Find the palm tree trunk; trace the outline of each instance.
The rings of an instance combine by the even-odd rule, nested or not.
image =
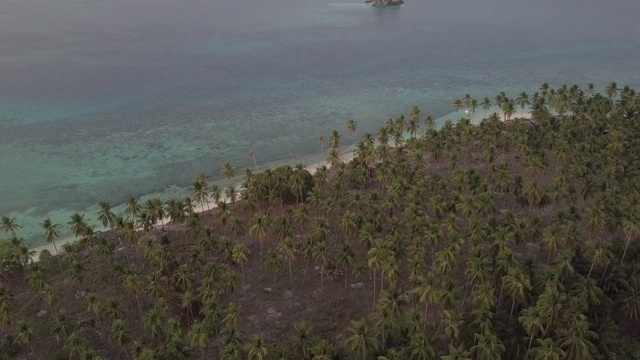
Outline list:
[[[516,301],[515,296],[512,301],[512,304],[510,314],[510,319],[508,320],[511,320],[515,304],[515,299]]]
[[[241,261],[242,278],[243,280],[243,291],[245,298],[246,296],[245,279],[244,262],[245,261]]]
[[[425,301],[425,308],[424,312],[425,322],[427,322],[427,317],[429,302],[427,301]]]
[[[631,238],[631,234],[629,234],[623,253],[622,257],[621,258],[620,263],[622,266],[625,257],[626,255],[627,250],[630,243]]]
[[[344,288],[346,292],[347,290],[347,282],[348,272],[348,268],[346,268],[345,271],[345,275]]]
[[[291,260],[289,259],[288,261],[289,265],[290,281],[290,287],[292,287],[293,286],[292,281],[292,269]]]
[[[595,262],[592,262],[591,266],[590,267],[590,271],[589,269],[588,275],[586,279],[588,280],[592,272]]]
[[[528,358],[528,357],[531,347],[533,339],[533,333],[530,338],[530,340],[528,346],[527,352],[525,356],[525,360],[529,359]]]
[[[373,275],[374,273],[373,280],[373,311],[375,311],[376,299],[376,295],[375,297],[376,291],[375,293],[376,283],[376,271],[374,267],[374,270]]]
[[[136,302],[139,310],[141,321],[143,317],[143,314],[140,303],[139,298],[137,294],[133,294],[135,295]],[[142,320],[141,322],[141,327],[142,325]]]
[[[303,276],[302,285],[304,285],[304,284],[306,277],[308,269],[310,259],[308,256],[307,260],[304,273]]]
[[[323,274],[324,266],[323,264],[320,268],[321,278],[321,287],[320,285],[321,301],[323,298]]]

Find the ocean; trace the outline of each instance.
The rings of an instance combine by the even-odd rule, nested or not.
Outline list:
[[[387,118],[396,117],[418,104],[423,115],[443,116],[452,113],[452,101],[468,93],[478,100],[504,91],[513,98],[521,91],[532,93],[545,81],[553,86],[594,83],[601,92],[610,81],[633,87],[640,85],[640,3],[635,0],[597,1],[593,0],[535,1],[492,0],[409,0],[399,7],[373,8],[354,1],[300,0],[0,0],[0,215],[13,215],[23,227],[19,234],[34,245],[43,243],[40,223],[48,216],[65,231],[72,211],[81,211],[94,223],[97,201],[108,201],[116,207],[130,196],[182,196],[201,170],[221,181],[220,168],[227,160],[234,164],[239,174],[254,166],[248,152],[253,149],[259,168],[300,161],[308,164],[318,159],[318,138],[338,128],[346,145],[353,144],[363,133],[375,131]],[[357,120],[357,131],[350,135],[345,126],[349,119]]]

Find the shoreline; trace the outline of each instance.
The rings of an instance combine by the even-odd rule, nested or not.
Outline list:
[[[61,248],[64,244],[71,243],[78,241],[76,237],[72,236],[56,239],[56,246],[50,243],[40,245],[28,248],[36,252],[31,257],[33,262],[38,262],[41,251],[48,250],[54,257],[55,255],[55,247],[58,248],[58,254],[62,254],[65,251]],[[193,208],[194,213],[200,214],[201,213],[213,210],[217,207],[217,203],[213,201],[209,198],[206,202],[195,204]],[[330,164],[325,161],[314,162],[304,167],[312,176],[316,173],[318,169],[325,166],[330,169]],[[354,148],[353,145],[346,148],[348,150],[341,155],[343,163],[348,163],[352,161],[354,157]],[[152,226],[155,229],[162,227],[162,222],[166,225],[170,223],[171,219],[166,217]],[[107,229],[101,226],[98,228],[94,228],[95,231],[108,232],[113,230]],[[291,165],[291,162],[286,162],[275,166],[275,167],[287,165]],[[270,166],[266,166],[258,172],[273,168]],[[241,185],[243,181],[236,182],[232,185]],[[227,203],[229,201],[226,197],[220,200]],[[243,188],[239,187],[239,194],[242,194]],[[140,232],[142,229],[138,229]]]

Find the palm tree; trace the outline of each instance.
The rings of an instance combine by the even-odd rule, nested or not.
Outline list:
[[[537,339],[538,346],[531,349],[531,351],[534,360],[559,360],[566,359],[566,354],[561,348],[556,346],[555,342],[550,337],[545,339]]]
[[[330,145],[332,146],[333,150],[337,151],[339,149],[340,145],[340,141],[342,136],[340,134],[337,130],[333,130],[330,136],[329,141]]]
[[[279,248],[282,254],[288,263],[290,282],[290,286],[293,287],[292,280],[292,263],[295,259],[295,255],[297,251],[296,245],[291,237],[286,237],[282,242],[280,248]]]
[[[320,289],[323,290],[323,283],[325,268],[325,264],[327,260],[328,252],[325,241],[320,242],[316,243],[313,249],[313,256],[316,261],[320,263],[320,270],[321,280]]]
[[[243,286],[243,290],[246,294],[245,286],[245,282],[244,263],[248,258],[251,252],[246,245],[242,244],[236,244],[233,248],[232,254],[232,258],[235,263],[239,263],[241,266],[242,272]]]
[[[437,280],[433,273],[428,273],[426,277],[420,278],[417,281],[417,286],[414,291],[418,297],[419,301],[425,304],[424,317],[425,321],[429,321],[428,314],[428,308],[430,303],[437,303],[439,295],[439,290],[437,284],[436,285]]]
[[[620,291],[617,297],[617,303],[628,317],[636,321],[640,316],[640,280],[637,275],[632,275],[625,279],[621,280],[622,289]]]
[[[622,225],[623,231],[627,237],[623,254],[620,260],[620,264],[623,264],[627,251],[630,242],[633,236],[637,235],[640,230],[640,226],[638,220],[635,216],[631,215],[631,216],[622,220]]]
[[[31,356],[36,356],[34,351],[33,346],[34,335],[33,330],[29,324],[22,320],[21,319],[17,325],[17,331],[16,336],[14,341],[21,345],[30,347],[30,352]],[[29,353],[26,353],[27,359],[30,359]]]
[[[492,104],[490,99],[487,97],[485,97],[480,104],[485,113],[484,116],[485,119],[487,116],[487,111],[491,108]]]
[[[44,230],[44,234],[43,236],[47,242],[48,243],[53,243],[56,254],[57,255],[58,255],[57,244],[56,246],[55,240],[59,235],[58,229],[60,225],[58,224],[53,224],[49,218],[48,218],[43,221],[45,222],[41,223],[41,227],[42,226]]]
[[[110,331],[110,337],[109,335],[110,340],[115,342],[123,348],[125,353],[129,358],[128,352],[126,346],[129,342],[131,338],[131,334],[129,330],[125,326],[125,321],[122,319],[115,319],[112,324]]]
[[[263,240],[266,236],[268,231],[269,221],[269,217],[265,214],[258,214],[252,218],[252,224],[249,230],[250,234],[259,238],[260,244],[260,254],[262,259],[263,251]]]
[[[208,192],[209,188],[206,174],[201,172],[196,181],[192,184],[191,188],[191,192],[193,199],[201,204],[203,211],[204,209],[204,202],[206,201],[207,206],[207,210],[210,210],[209,205],[209,194]]]
[[[525,184],[522,190],[522,194],[527,201],[529,205],[529,215],[533,205],[540,205],[544,199],[545,193],[543,186],[539,185],[537,180],[533,179]]]
[[[409,117],[408,130],[412,137],[416,137],[418,130],[419,123],[420,119],[420,110],[418,106],[414,106],[411,111]]]
[[[110,203],[105,201],[100,201],[98,204],[99,209],[97,213],[97,220],[99,220],[104,228],[113,229],[115,225],[116,215],[112,212]]]
[[[164,333],[163,320],[159,310],[155,308],[151,308],[146,314],[143,321],[143,325],[150,333],[153,339],[159,339]]]
[[[464,106],[462,100],[460,99],[456,99],[452,104],[452,105],[456,111],[457,112]]]
[[[409,359],[414,360],[430,360],[435,358],[435,352],[426,334],[422,332],[417,332],[412,335],[410,344],[408,348]]]
[[[318,144],[320,147],[318,154],[318,164],[321,164],[321,158],[324,152],[325,137],[321,135],[318,139]]]
[[[330,226],[326,218],[324,216],[315,218],[315,222],[313,228],[309,232],[309,234],[315,241],[320,242],[325,241],[331,234]]]
[[[543,315],[540,310],[537,306],[533,306],[521,311],[522,315],[518,317],[518,320],[525,330],[530,337],[527,351],[526,355],[525,360],[527,359],[529,354],[534,337],[535,336],[543,331]]]
[[[349,243],[344,242],[340,248],[339,259],[340,263],[345,267],[345,280],[344,287],[347,291],[347,281],[349,270],[353,263],[355,257],[355,253],[352,247]]]
[[[137,199],[132,196],[129,196],[125,205],[125,213],[130,221],[135,222],[133,223],[137,222],[137,220],[142,210],[142,207]]]
[[[268,268],[273,272],[274,276],[274,289],[276,285],[276,279],[277,273],[280,269],[282,265],[282,261],[277,251],[269,251],[267,255],[266,264],[267,268]]]
[[[605,91],[610,100],[613,100],[618,94],[618,90],[617,83],[615,82],[610,82],[605,89]]]
[[[560,340],[560,346],[566,353],[565,359],[572,360],[583,360],[595,359],[598,351],[592,340],[597,340],[598,338],[597,334],[589,329],[589,323],[584,315],[580,314],[576,318],[572,319],[569,329],[561,331],[564,335]]]
[[[310,356],[314,341],[310,328],[304,324],[294,325],[295,332],[296,331],[293,342],[293,348],[297,355],[299,355],[301,359],[306,359]]]
[[[357,122],[352,119],[350,119],[347,124],[347,129],[348,129],[350,133],[354,133],[356,131],[357,123]]]
[[[469,351],[464,350],[463,348],[450,346],[449,349],[449,355],[443,356],[439,359],[444,360],[470,360],[472,359]]]
[[[0,225],[0,229],[6,233],[7,234],[15,236],[17,231],[19,230],[21,226],[17,224],[16,219],[15,217],[11,217],[10,215],[4,215],[6,216],[2,216],[1,224]]]
[[[262,335],[255,334],[251,338],[250,342],[247,346],[247,356],[249,360],[266,360],[269,353],[265,345]]]
[[[349,331],[349,335],[346,341],[348,346],[352,349],[352,351],[358,355],[361,355],[363,360],[366,359],[368,354],[377,350],[377,343],[375,338],[367,327],[364,321],[352,321],[348,331]]]
[[[515,305],[516,300],[524,300],[526,295],[526,291],[531,290],[531,285],[526,273],[518,269],[514,268],[510,268],[508,273],[509,274],[503,277],[503,285],[507,295],[511,297],[512,303],[510,314],[511,319]]]
[[[501,341],[498,339],[496,335],[492,334],[483,335],[479,334],[475,334],[476,344],[471,348],[471,352],[476,356],[473,358],[480,360],[497,360],[502,359],[505,351],[505,348]]]
[[[522,117],[524,117],[524,110],[526,106],[530,105],[529,96],[526,92],[521,92],[517,98],[515,99],[515,103],[519,106],[520,106],[522,113]]]
[[[131,272],[132,273],[127,274],[123,282],[124,287],[134,294],[135,299],[140,313],[141,318],[143,314],[141,304],[138,296],[143,290],[142,285],[138,277],[135,273]]]
[[[225,177],[230,181],[236,175],[236,171],[234,167],[230,162],[226,162],[223,166],[220,171],[221,175]]]
[[[207,326],[204,322],[196,322],[191,325],[191,328],[188,334],[190,341],[191,346],[197,347],[201,349],[201,358],[205,358],[205,348],[207,347],[208,343],[209,332]]]
[[[587,252],[591,260],[591,265],[587,277],[588,280],[590,276],[595,265],[601,266],[602,265],[608,265],[611,259],[612,255],[604,241],[600,239],[593,241],[589,241],[587,244]]]
[[[71,229],[75,237],[78,238],[85,234],[89,227],[87,223],[85,222],[84,218],[84,214],[79,214],[78,212],[74,212],[71,217],[71,221],[67,224],[71,226]]]

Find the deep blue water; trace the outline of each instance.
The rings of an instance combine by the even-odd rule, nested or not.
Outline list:
[[[357,2],[317,0],[55,0],[0,0],[0,214],[10,214],[25,224],[21,235],[32,240],[40,237],[39,223],[47,216],[65,225],[72,210],[87,211],[87,218],[95,218],[92,206],[102,199],[120,205],[128,195],[139,196],[153,193],[180,194],[201,169],[218,179],[221,164],[230,160],[241,173],[253,164],[248,153],[252,147],[260,166],[299,159],[309,162],[316,158],[318,137],[339,128],[346,143],[354,142],[362,133],[376,130],[387,118],[408,113],[413,105],[419,105],[423,113],[438,117],[450,113],[452,100],[468,93],[479,100],[503,90],[513,97],[521,91],[534,92],[543,81],[553,85],[594,83],[601,89],[611,81],[636,87],[640,84],[640,3],[631,0],[597,1],[593,0],[535,1],[492,0],[410,1],[399,7],[374,9]],[[358,130],[353,137],[344,127],[350,117],[358,121]]]

